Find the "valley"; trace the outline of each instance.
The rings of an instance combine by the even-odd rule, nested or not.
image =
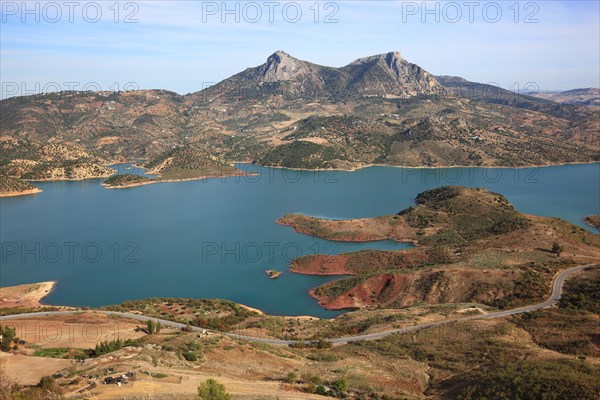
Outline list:
[[[600,237],[596,232],[600,142],[595,89],[522,94],[453,76],[431,74],[396,51],[360,58],[342,67],[323,66],[277,51],[256,67],[250,67],[207,88],[183,95],[168,90],[66,91],[0,99],[0,177],[2,256],[0,299],[0,395],[10,400],[59,398],[138,399],[190,399],[213,378],[235,399],[467,399],[528,397],[596,399],[600,390],[595,378],[600,370],[598,296]]]

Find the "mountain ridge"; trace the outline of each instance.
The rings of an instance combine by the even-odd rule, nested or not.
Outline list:
[[[258,66],[249,68],[216,84],[222,93],[235,88],[242,90],[255,83],[283,85],[279,93],[318,98],[328,98],[369,95],[374,96],[382,96],[391,95],[405,98],[421,94],[432,94],[445,92],[444,88],[436,81],[435,77],[417,65],[408,62],[396,51],[360,58],[340,68],[321,65],[298,59],[283,51],[279,50],[267,57],[266,62]],[[200,91],[193,94],[204,92]]]
[[[438,167],[461,166],[525,166],[600,161],[600,130],[597,124],[598,112],[575,104],[562,104],[455,77],[432,75],[424,69],[405,60],[398,51],[359,58],[341,67],[328,67],[301,60],[283,51],[276,51],[262,64],[245,70],[201,91],[183,95],[165,90],[145,90],[122,92],[66,92],[11,98],[0,101],[0,136],[17,144],[4,146],[0,164],[0,173],[20,177],[11,171],[24,170],[43,160],[106,164],[135,159],[151,159],[192,143],[227,162],[254,162],[281,167],[350,169],[371,164]],[[54,143],[48,155],[38,153],[43,143]],[[66,152],[72,148],[80,149],[80,153]]]

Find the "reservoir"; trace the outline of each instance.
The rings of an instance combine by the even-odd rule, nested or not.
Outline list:
[[[1,286],[53,280],[58,282],[56,289],[44,300],[48,305],[97,306],[119,303],[125,300],[158,297],[222,298],[232,300],[277,315],[308,315],[326,318],[334,317],[341,312],[323,310],[308,294],[309,289],[336,278],[298,275],[288,271],[290,262],[298,256],[312,254],[334,254],[365,249],[406,249],[412,245],[390,241],[359,243],[332,242],[294,232],[291,228],[277,224],[276,220],[285,214],[296,213],[332,219],[364,218],[394,213],[412,205],[417,194],[428,189],[448,185],[483,187],[502,194],[521,212],[561,218],[592,231],[583,221],[583,216],[600,213],[600,163],[519,169],[491,168],[414,169],[377,166],[353,171],[300,171],[239,164],[238,168],[256,175],[146,185],[125,189],[105,189],[99,180],[35,183],[43,192],[36,195],[0,199]],[[270,280],[265,272],[268,268],[284,272],[279,278]],[[121,173],[136,172],[130,169],[118,168]]]

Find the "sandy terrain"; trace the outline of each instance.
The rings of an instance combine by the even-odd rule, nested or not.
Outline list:
[[[12,197],[16,196],[29,195],[36,194],[42,192],[42,190],[36,188],[36,189],[27,190],[23,191],[18,191],[10,192],[0,193],[0,197]]]
[[[255,381],[235,379],[219,376],[198,373],[183,376],[181,383],[169,383],[162,381],[144,381],[138,380],[126,385],[120,387],[113,385],[100,385],[93,391],[95,399],[108,399],[125,398],[129,396],[136,396],[145,395],[149,398],[159,395],[183,395],[191,397],[197,392],[197,388],[205,380],[211,378],[216,378],[218,382],[224,384],[228,393],[234,396],[243,395],[253,398],[261,396],[270,396],[273,398],[290,400],[295,399],[323,399],[327,397],[312,394],[299,392],[299,391],[286,390],[286,385],[278,382]]]
[[[0,308],[9,307],[37,307],[41,305],[41,301],[53,288],[56,282],[51,281],[45,282],[8,287],[4,287],[0,288]]]
[[[0,352],[0,365],[11,380],[17,383],[25,385],[34,385],[38,383],[43,376],[50,375],[63,369],[71,365],[72,361],[70,360],[49,358],[33,357],[23,355]]]
[[[264,312],[259,309],[255,308],[242,304],[238,304],[239,306],[248,310],[251,311],[258,313],[260,315],[264,315]]]

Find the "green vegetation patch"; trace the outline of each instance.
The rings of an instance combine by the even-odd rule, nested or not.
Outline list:
[[[411,207],[401,212],[408,224],[415,228],[425,228],[435,226],[445,227],[439,232],[422,240],[422,244],[435,245],[455,245],[469,241],[481,239],[494,235],[505,234],[516,230],[525,229],[530,223],[512,206],[504,196],[481,189],[469,189],[462,187],[449,186],[426,191],[418,195],[416,199],[417,207]]]
[[[600,268],[596,267],[588,271],[581,275],[572,278],[567,281],[564,288],[564,292],[560,300],[559,307],[567,309],[585,310],[593,313],[600,314]]]
[[[597,399],[600,393],[600,385],[597,379],[597,372],[590,367],[579,362],[567,360],[553,361],[529,360],[480,370],[468,376],[469,384],[457,397],[462,400],[488,399],[509,400],[545,399],[552,400],[569,399],[590,400]]]
[[[308,169],[325,168],[335,168],[334,160],[345,160],[347,157],[343,152],[332,147],[305,141],[296,141],[278,146],[268,152],[259,160],[260,164],[267,165],[284,166],[290,168],[304,168]]]
[[[186,299],[164,298],[151,298],[146,300],[127,301],[119,305],[103,307],[105,310],[126,312],[131,311],[137,311],[142,312],[146,316],[171,320],[189,325],[210,329],[222,331],[227,331],[249,318],[259,316],[256,312],[250,310],[234,302],[220,299]]]
[[[42,349],[35,351],[34,356],[39,357],[60,358],[65,358],[65,356],[69,353],[70,349],[68,348],[49,348],[47,349]]]
[[[515,317],[516,324],[521,328],[527,331],[535,342],[542,347],[565,354],[570,354],[580,356],[600,356],[600,338],[597,333],[600,322],[600,316],[589,312],[569,309],[548,309],[530,313]]]
[[[164,374],[165,373],[154,372],[143,370],[140,371],[140,372],[153,378],[159,379],[168,377],[168,375]]]

